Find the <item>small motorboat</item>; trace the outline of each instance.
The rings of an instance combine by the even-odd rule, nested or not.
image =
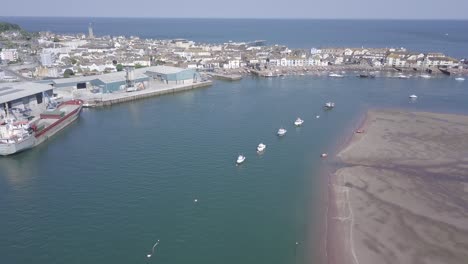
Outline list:
[[[419,77],[427,79],[431,78],[432,77],[428,74],[423,74]]]
[[[328,157],[328,154],[327,153],[323,153],[322,152],[321,157],[324,158]]]
[[[355,131],[355,133],[360,134],[364,133],[364,130],[363,129],[359,129]]]
[[[402,74],[401,74],[397,76],[399,77],[397,78],[402,79],[409,79],[409,76]]]
[[[462,77],[458,77],[454,79],[457,81],[463,81],[466,79]]]
[[[333,73],[331,73],[327,76],[337,78],[343,78],[344,76],[344,75]]]
[[[333,109],[335,107],[335,103],[331,102],[327,102],[324,107],[327,109]]]
[[[261,143],[257,146],[257,152],[263,152],[265,150],[266,146],[265,144]]]
[[[236,162],[237,165],[241,164],[245,161],[246,157],[242,155],[239,155]]]
[[[413,94],[408,97],[411,99],[416,99],[419,97]]]
[[[317,114],[316,119],[319,119],[321,117],[318,115]]]
[[[287,132],[287,130],[283,128],[280,128],[277,133],[278,136],[284,136]]]
[[[295,121],[294,124],[294,125],[298,127],[299,126],[300,126],[304,123],[304,119],[303,121],[302,119],[298,117]]]

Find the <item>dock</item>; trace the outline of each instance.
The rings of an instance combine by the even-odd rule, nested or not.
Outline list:
[[[211,76],[214,79],[222,80],[227,81],[238,81],[242,79],[242,75],[236,74],[228,74],[216,73],[212,72],[214,73],[208,73],[207,75]]]
[[[116,104],[157,96],[176,93],[203,87],[208,87],[212,85],[212,81],[205,81],[196,83],[189,84],[185,84],[168,87],[163,87],[149,88],[144,90],[131,92],[121,92],[106,94],[102,94],[98,96],[87,96],[87,98],[79,98],[85,101],[84,102],[83,106],[88,108],[110,106]]]

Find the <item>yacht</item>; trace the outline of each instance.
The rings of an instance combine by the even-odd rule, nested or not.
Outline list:
[[[278,136],[284,136],[287,132],[287,130],[283,128],[280,128],[277,133]]]
[[[257,146],[257,152],[263,152],[265,150],[266,146],[265,144],[261,143]]]
[[[246,157],[242,155],[239,155],[237,159],[236,164],[238,164],[238,165],[243,163],[245,161]]]
[[[294,124],[296,126],[300,126],[304,123],[304,119],[303,121],[302,119],[298,117],[295,121]]]
[[[413,94],[408,97],[411,99],[415,99],[419,98],[415,95]]]
[[[458,77],[454,79],[457,81],[463,81],[466,79],[462,77]]]

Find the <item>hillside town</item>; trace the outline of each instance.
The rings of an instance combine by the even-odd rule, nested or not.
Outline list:
[[[404,48],[336,48],[329,47],[305,49],[292,49],[282,45],[266,45],[265,41],[239,42],[232,42],[217,44],[196,43],[185,39],[162,40],[144,39],[134,36],[95,36],[91,23],[86,34],[68,35],[49,32],[42,32],[26,36],[16,29],[0,32],[0,61],[2,66],[0,72],[0,82],[29,81],[77,76],[87,76],[121,71],[127,66],[138,68],[160,65],[164,65],[195,69],[199,71],[248,73],[252,71],[263,71],[272,69],[284,71],[298,69],[311,70],[332,69],[336,66],[340,69],[353,68],[381,70],[398,68],[420,70],[443,68],[464,72],[468,66],[467,61],[455,59],[440,53],[425,53],[409,51]]]

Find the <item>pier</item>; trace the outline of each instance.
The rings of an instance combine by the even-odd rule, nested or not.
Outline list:
[[[90,108],[91,107],[99,107],[110,106],[116,104],[157,96],[185,91],[204,87],[208,87],[212,85],[212,81],[204,81],[202,82],[182,85],[178,85],[169,87],[163,87],[149,88],[144,90],[131,92],[122,92],[106,94],[102,94],[99,96],[85,96],[79,98],[85,101],[84,107]]]
[[[227,81],[238,81],[242,79],[242,75],[238,74],[228,74],[216,73],[212,72],[214,73],[208,73],[207,75],[211,76],[214,79],[222,80]]]

